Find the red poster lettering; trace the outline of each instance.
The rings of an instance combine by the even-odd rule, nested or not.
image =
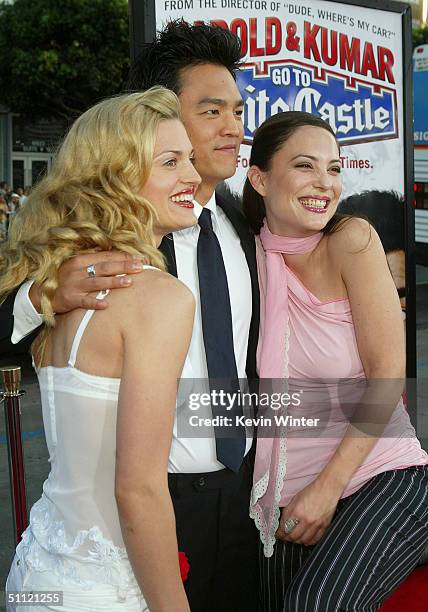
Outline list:
[[[217,19],[219,20],[212,20],[210,21],[211,25],[220,27],[227,30],[228,28],[227,22],[223,20]]]
[[[247,25],[244,19],[236,18],[231,23],[230,28],[231,32],[240,38],[241,42],[241,55],[244,56],[248,53],[248,32]]]
[[[313,59],[316,61],[321,62],[321,58],[316,39],[316,38],[321,26],[317,25],[311,26],[311,23],[304,21],[304,57],[308,59]]]
[[[265,55],[264,54],[265,51],[263,47],[257,47],[257,18],[249,18],[250,41],[250,55],[253,57]]]
[[[337,39],[337,32],[333,30],[329,32],[326,28],[322,28],[321,37],[321,51],[323,60],[327,65],[332,66],[336,66],[338,58]],[[330,35],[330,51],[329,48],[329,33]]]
[[[366,41],[363,54],[361,70],[361,74],[367,76],[369,71],[370,71],[373,78],[379,78],[378,75],[377,66],[372,44]]]
[[[360,39],[352,37],[350,46],[349,40],[346,34],[339,34],[340,58],[340,68],[345,69],[359,73],[360,71]]]
[[[265,21],[266,50],[266,55],[275,55],[279,53],[281,49],[282,37],[282,31],[281,22],[278,18],[274,17],[268,17]]]
[[[389,49],[382,47],[378,47],[378,58],[379,74],[379,78],[385,81],[387,76],[389,82],[394,84],[395,82],[392,70],[394,63],[394,57],[392,53]]]

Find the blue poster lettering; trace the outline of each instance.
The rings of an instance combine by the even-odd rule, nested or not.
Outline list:
[[[398,137],[397,114],[397,102],[395,90],[359,80],[349,76],[344,76],[322,69],[291,60],[285,60],[268,64],[265,73],[260,73],[260,65],[245,65],[238,73],[238,85],[245,103],[244,113],[245,143],[251,144],[254,132],[265,119],[279,112],[293,110],[305,111],[319,116],[330,124],[342,144],[373,141]]]

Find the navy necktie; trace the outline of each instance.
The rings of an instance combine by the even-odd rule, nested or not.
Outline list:
[[[235,471],[239,470],[244,456],[246,443],[244,426],[236,423],[236,418],[243,415],[239,400],[239,381],[234,351],[231,310],[228,283],[220,245],[212,227],[211,211],[204,208],[199,218],[200,233],[197,246],[197,258],[200,294],[203,336],[211,391],[215,390],[237,394],[232,409],[227,410],[228,405],[212,406],[213,417],[222,416],[230,419],[230,426],[225,428],[215,428],[217,459],[227,467]]]

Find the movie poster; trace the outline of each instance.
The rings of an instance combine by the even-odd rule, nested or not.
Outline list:
[[[244,120],[245,134],[236,174],[230,183],[234,190],[241,191],[245,178],[254,130],[268,117],[280,111],[303,110],[318,115],[331,124],[341,144],[344,186],[343,197],[366,190],[392,190],[404,194],[404,169],[401,14],[334,2],[303,0],[297,3],[266,0],[157,0],[156,5],[156,25],[159,30],[167,19],[182,17],[192,23],[200,21],[215,23],[232,31],[240,37],[244,53],[242,69],[238,77],[238,85],[245,102]]]
[[[161,0],[156,2],[156,25],[159,30],[168,19],[182,17],[193,24],[202,21],[218,24],[240,36],[243,52],[243,65],[238,75],[238,85],[245,102],[244,114],[245,135],[238,160],[236,175],[229,182],[230,189],[241,192],[246,175],[254,131],[268,117],[280,111],[301,110],[318,115],[332,126],[341,145],[341,160],[343,172],[343,211],[361,212],[372,219],[385,245],[393,251],[401,251],[401,256],[390,256],[395,282],[403,295],[405,285],[404,244],[404,168],[402,32],[401,14],[335,2],[303,0],[297,3],[266,0]],[[392,231],[390,222],[384,231],[396,233],[394,240],[382,236],[385,214],[390,209],[397,220]],[[372,194],[347,200],[348,196],[368,192],[389,192]]]
[[[245,137],[239,155],[236,174],[228,183],[234,192],[241,192],[248,167],[252,138],[257,127],[268,117],[280,111],[301,110],[318,115],[332,126],[340,143],[343,183],[341,212],[361,213],[370,219],[380,235],[401,300],[404,318],[406,274],[405,254],[409,237],[405,231],[406,195],[403,70],[403,16],[406,6],[401,4],[400,13],[341,2],[304,0],[297,2],[266,0],[156,0],[156,28],[161,29],[167,20],[181,17],[190,23],[209,22],[231,30],[242,40],[243,62],[237,81],[245,103],[244,114]]]

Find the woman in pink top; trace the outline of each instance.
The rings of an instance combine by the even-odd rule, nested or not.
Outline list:
[[[347,610],[374,611],[413,569],[428,542],[428,455],[422,450],[401,399],[405,373],[404,336],[400,304],[379,237],[367,221],[335,213],[342,189],[339,146],[330,125],[308,113],[288,112],[272,116],[256,131],[244,193],[244,210],[256,234],[261,300],[261,322],[258,362],[262,388],[285,392],[296,398],[287,408],[291,422],[265,430],[259,426],[253,491],[250,512],[261,534],[261,609],[267,611],[305,612]]]

